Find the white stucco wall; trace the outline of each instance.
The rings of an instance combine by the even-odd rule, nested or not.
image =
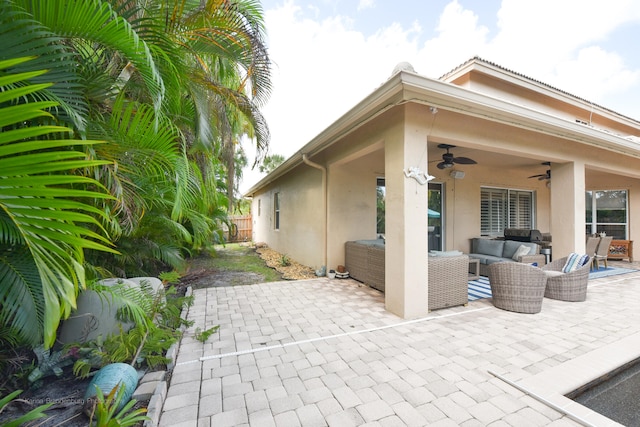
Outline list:
[[[320,267],[322,261],[323,245],[322,225],[324,220],[324,214],[322,206],[321,171],[310,167],[306,165],[302,165],[284,178],[275,181],[263,191],[254,195],[252,202],[253,234],[255,242],[265,242],[273,249],[288,256],[292,259],[305,265],[316,268]],[[274,196],[275,192],[279,193],[281,210],[280,217],[280,230],[274,229]]]

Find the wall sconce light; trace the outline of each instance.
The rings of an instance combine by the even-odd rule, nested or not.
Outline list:
[[[454,170],[450,172],[450,176],[454,179],[462,179],[465,177],[465,173],[464,171]]]

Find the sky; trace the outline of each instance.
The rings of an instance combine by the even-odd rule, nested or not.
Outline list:
[[[417,73],[435,79],[476,56],[640,121],[640,1],[634,0],[317,0],[263,0],[268,49],[272,65],[272,93],[269,101],[262,109],[271,133],[269,153],[282,155],[288,158],[387,80],[398,63],[409,62]],[[245,191],[265,177],[256,170],[245,170],[240,190]],[[251,165],[254,155],[249,144],[244,144]]]

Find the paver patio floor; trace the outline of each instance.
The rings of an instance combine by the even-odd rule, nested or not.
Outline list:
[[[562,394],[640,355],[640,272],[589,281],[588,301],[575,303],[545,299],[541,313],[530,315],[499,310],[487,299],[471,302],[468,306],[437,310],[422,318],[406,321],[384,310],[384,295],[353,280],[319,278],[312,280],[194,290],[195,302],[187,316],[195,322],[182,339],[160,421],[161,426],[435,426],[528,426],[619,425],[565,398]],[[221,329],[204,344],[194,338],[195,327],[205,329],[219,324]]]

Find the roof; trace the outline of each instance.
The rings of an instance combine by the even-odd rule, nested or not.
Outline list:
[[[478,56],[475,56],[459,65],[450,71],[439,77],[439,80],[444,81],[448,81],[460,73],[465,74],[476,64],[482,64],[492,68],[501,70],[511,75],[519,77],[550,90],[564,95],[591,106],[631,121],[636,124],[640,124],[640,120],[635,119],[617,112],[613,110],[600,105],[581,97],[572,94],[566,91],[536,79],[534,79],[523,74],[502,66],[496,63],[484,59]]]
[[[408,63],[402,63],[396,67],[391,77],[355,106],[249,189],[244,195],[250,196],[304,162],[303,157],[311,158],[386,111],[407,102],[418,103],[461,113],[565,138],[576,139],[585,144],[596,146],[640,158],[640,147],[634,138],[619,135],[576,122],[521,104],[485,93],[471,90],[448,81],[475,70],[489,75],[494,74],[498,78],[541,93],[546,96],[559,98],[567,102],[592,107],[596,105],[548,85],[474,56],[437,80],[416,73]],[[621,115],[599,106],[599,113],[610,115],[613,121],[624,122],[632,128],[640,128],[640,122]]]

